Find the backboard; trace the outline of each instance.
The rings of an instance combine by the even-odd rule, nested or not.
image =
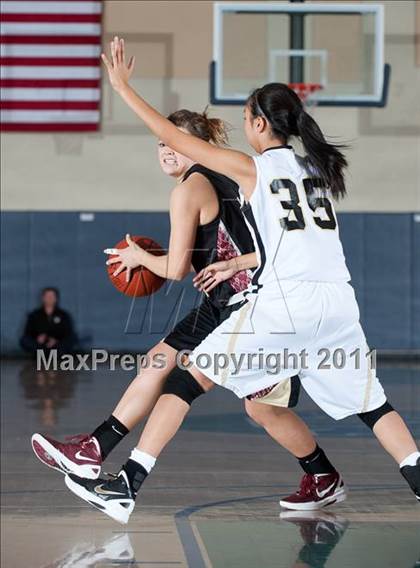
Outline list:
[[[214,3],[213,59],[210,69],[211,103],[215,104],[242,105],[252,90],[268,82],[299,83],[309,83],[321,86],[310,95],[311,101],[321,106],[386,106],[390,67],[384,63],[384,6],[380,4],[332,3],[317,4],[300,2],[282,3]]]

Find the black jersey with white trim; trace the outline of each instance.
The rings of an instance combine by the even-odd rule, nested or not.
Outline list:
[[[204,225],[198,225],[192,256],[192,264],[196,272],[217,261],[228,260],[239,255],[251,253],[255,250],[252,237],[241,211],[238,186],[232,179],[198,164],[195,164],[184,174],[183,182],[193,173],[200,173],[210,182],[216,193],[219,204],[218,214],[214,220]],[[252,274],[251,270],[243,270],[238,272],[230,279],[220,284],[209,293],[211,303],[220,308],[224,308],[233,295],[247,289],[251,281]]]

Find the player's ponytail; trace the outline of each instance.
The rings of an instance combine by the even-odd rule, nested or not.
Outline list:
[[[262,116],[269,122],[273,135],[286,143],[292,135],[300,137],[307,155],[308,165],[313,174],[321,178],[330,189],[333,197],[337,199],[345,195],[346,191],[344,180],[344,170],[347,166],[347,160],[341,151],[345,146],[328,143],[316,121],[305,111],[301,101],[295,92],[286,85],[281,83],[270,83],[254,91],[250,96],[247,103],[253,117]]]
[[[206,141],[214,144],[220,146],[228,144],[228,126],[222,119],[214,118],[209,118],[207,112],[207,107],[203,113],[199,113],[183,109],[177,111],[168,116],[168,120],[180,128],[183,128],[193,135]]]
[[[209,141],[213,142],[216,145],[221,146],[228,145],[228,128],[227,124],[224,120],[217,118],[209,118],[207,114],[207,110],[204,110],[202,117],[207,121],[207,125],[209,134]]]
[[[308,161],[312,167],[326,183],[330,189],[333,197],[337,199],[344,196],[346,192],[343,170],[347,167],[348,163],[344,155],[340,150],[344,145],[335,145],[327,142],[320,128],[314,119],[303,109],[297,117],[297,129],[308,157]]]

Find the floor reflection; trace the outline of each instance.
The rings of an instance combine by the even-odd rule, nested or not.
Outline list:
[[[60,410],[64,408],[68,407],[70,400],[74,397],[79,379],[78,372],[71,373],[58,370],[37,370],[33,361],[28,361],[22,367],[19,372],[19,379],[23,392],[24,398],[30,402],[29,406],[39,412],[39,423],[46,428],[51,428],[57,425]]]
[[[73,547],[65,556],[43,566],[43,568],[89,568],[97,566],[110,564],[115,565],[133,565],[135,562],[134,551],[128,534],[114,535],[108,539],[100,546],[95,545],[95,543],[80,543]]]
[[[285,511],[280,513],[280,519],[296,525],[299,527],[301,537],[304,543],[297,556],[296,560],[292,565],[293,568],[323,568],[328,560],[332,552],[343,536],[350,523],[346,518],[327,511]]]
[[[187,556],[188,564],[194,567],[194,557],[189,552],[192,540],[203,550],[212,568],[253,568],[258,567],[273,568],[377,568],[386,566],[390,568],[416,568],[420,550],[420,516],[414,503],[412,520],[407,520],[409,516],[396,511],[393,519],[387,520],[384,515],[376,513],[371,514],[356,512],[362,508],[341,504],[335,510],[313,511],[282,511],[269,516],[270,509],[274,514],[275,495],[269,499],[241,499],[217,503],[185,512],[192,528],[189,532],[185,522],[178,528]]]

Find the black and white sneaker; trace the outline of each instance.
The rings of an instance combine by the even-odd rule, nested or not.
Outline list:
[[[131,488],[125,471],[122,469],[115,478],[107,479],[99,478],[95,480],[85,479],[72,474],[66,475],[65,482],[68,488],[79,497],[89,503],[120,523],[126,524],[135,506],[135,497]]]
[[[399,469],[401,473],[406,480],[408,484],[414,493],[418,501],[420,502],[420,456],[417,460],[416,465],[410,466],[412,465],[407,465]]]

